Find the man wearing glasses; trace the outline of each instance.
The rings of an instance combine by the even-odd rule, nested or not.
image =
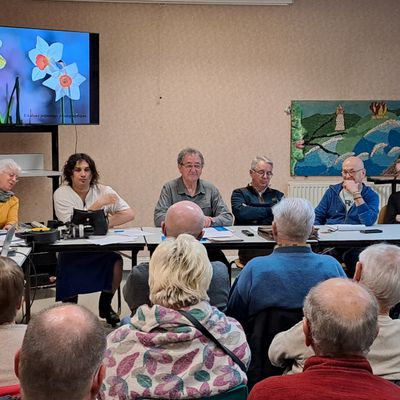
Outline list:
[[[279,191],[269,187],[271,179],[273,175],[273,162],[265,156],[257,156],[252,161],[249,173],[252,181],[245,187],[234,190],[231,197],[232,211],[235,218],[235,225],[271,225],[273,218],[271,207],[279,202],[284,195]]]
[[[273,162],[268,158],[264,156],[257,156],[252,160],[249,173],[252,181],[245,187],[236,189],[232,192],[231,199],[232,211],[235,218],[235,225],[271,225],[273,220],[273,216],[271,208],[283,198],[284,194],[279,191],[269,187],[271,179],[273,175]],[[242,265],[244,265],[252,258],[270,253],[269,249],[255,249],[251,250],[240,250],[238,255]]]
[[[154,213],[154,220],[155,226],[160,227],[165,218],[166,212],[171,205],[184,200],[188,200],[193,202],[200,206],[205,216],[204,227],[217,226],[228,226],[232,225],[232,215],[229,211],[218,190],[212,183],[205,181],[200,178],[204,164],[204,158],[200,151],[192,148],[184,148],[178,155],[177,159],[178,169],[181,175],[180,177],[170,181],[165,184],[162,189]]]
[[[379,199],[377,194],[370,188],[364,185],[363,182],[366,174],[362,160],[354,156],[350,156],[343,162],[342,171],[343,182],[335,185],[331,185],[325,193],[319,204],[315,210],[316,216],[315,225],[334,224],[363,224],[367,226],[373,225],[377,218],[379,210]]]
[[[351,156],[344,161],[342,167],[342,172],[343,182],[330,186],[322,198],[315,210],[316,217],[315,222],[316,225],[332,224],[362,224],[368,226],[373,225],[376,221],[379,210],[379,199],[377,193],[362,183],[366,174],[363,162],[359,157]],[[354,273],[355,265],[358,259],[358,254],[364,249],[360,248],[345,249],[335,249],[335,257],[346,264],[348,276],[352,278]]]

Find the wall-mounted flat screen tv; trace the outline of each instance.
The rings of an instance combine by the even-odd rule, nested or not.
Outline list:
[[[74,125],[99,124],[99,34],[94,33],[11,27],[0,26],[0,125],[16,126],[25,125]]]

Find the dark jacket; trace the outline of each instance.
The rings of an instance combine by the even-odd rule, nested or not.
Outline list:
[[[395,224],[399,222],[397,221],[396,220],[396,215],[400,214],[400,192],[396,192],[391,194],[388,200],[387,209],[385,219],[385,223],[390,224]]]
[[[232,211],[235,218],[234,225],[271,225],[273,220],[273,215],[271,209],[271,207],[279,202],[283,198],[284,194],[278,190],[267,188],[260,198],[257,191],[249,184],[247,187],[236,189],[232,192],[231,199]]]

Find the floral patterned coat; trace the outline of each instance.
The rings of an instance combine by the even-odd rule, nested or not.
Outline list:
[[[157,305],[151,307],[144,305],[139,307],[130,324],[122,326],[110,334],[107,339],[108,344],[105,356],[106,376],[99,397],[103,399],[134,399],[140,396],[177,399],[196,398],[218,394],[243,383],[247,383],[247,376],[233,360],[200,332],[182,315],[177,311]],[[201,302],[196,305],[185,308],[203,324],[215,337],[248,366],[250,360],[250,351],[243,329],[235,319],[227,316],[206,302]]]

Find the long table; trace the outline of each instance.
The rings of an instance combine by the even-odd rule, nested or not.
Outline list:
[[[375,228],[382,230],[382,233],[361,233],[359,230],[355,231],[343,231],[339,230],[327,233],[322,233],[327,227],[319,226],[318,240],[312,240],[308,243],[313,247],[319,248],[334,247],[364,247],[373,244],[383,242],[396,244],[400,244],[400,224],[382,224],[364,228],[368,230]],[[258,226],[232,226],[227,228],[240,240],[234,241],[221,241],[215,242],[208,240],[201,240],[206,247],[224,250],[237,249],[272,248],[277,244],[274,240],[268,240],[257,234]],[[152,252],[163,239],[161,231],[161,228],[149,227],[142,227],[143,231],[147,232],[145,238],[149,251]],[[254,233],[254,236],[246,236],[241,230],[249,230]]]
[[[128,242],[115,243],[104,245],[93,244],[87,239],[75,239],[59,240],[52,244],[40,246],[41,251],[58,252],[87,252],[110,251],[127,251],[131,252],[132,265],[137,265],[137,255],[139,251],[144,250],[146,243],[143,236],[138,236],[134,241]]]
[[[364,229],[368,230],[377,228],[383,231],[380,233],[361,233],[359,230],[355,231],[345,231],[339,230],[327,233],[322,233],[325,229],[321,225],[318,236],[318,247],[340,247],[344,248],[359,247],[365,247],[374,244],[383,242],[395,244],[400,244],[400,224],[377,224]]]
[[[67,239],[59,240],[52,244],[36,244],[33,249],[33,254],[36,252],[48,252],[52,253],[61,252],[88,252],[111,251],[127,251],[131,252],[132,265],[137,265],[137,255],[139,251],[144,250],[146,243],[143,236],[138,236],[130,241],[121,241],[121,242],[102,245],[92,243],[89,239]],[[30,279],[28,279],[30,272],[30,264],[29,262],[25,272],[27,277],[26,294],[26,320],[28,323],[30,316]],[[109,232],[104,238],[113,234],[113,229]],[[128,232],[128,228],[122,231]]]
[[[239,240],[215,241],[203,239],[201,241],[207,248],[214,249],[228,250],[245,249],[252,249],[266,247],[271,248],[276,244],[275,241],[271,241],[266,239],[257,234],[257,227],[251,226],[231,226],[226,228],[231,230],[234,235]],[[157,246],[164,239],[160,228],[156,227],[143,227],[142,230],[146,233],[145,238],[148,250],[152,253]],[[248,230],[254,233],[254,236],[246,236],[241,230]]]

